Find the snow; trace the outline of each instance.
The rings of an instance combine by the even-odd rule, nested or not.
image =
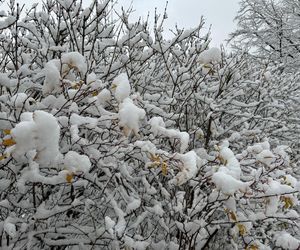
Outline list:
[[[129,136],[132,132],[137,136],[140,129],[140,121],[145,118],[146,112],[142,109],[136,106],[130,98],[127,98],[120,104],[118,116],[119,118],[119,126],[123,128],[123,131],[126,136]]]
[[[44,96],[45,94],[56,93],[61,92],[61,81],[60,70],[61,64],[60,66],[60,61],[56,59],[53,59],[45,64],[44,71],[45,77],[42,89]]]
[[[10,84],[12,83],[8,76],[8,74],[4,73],[0,73],[0,86],[4,86],[9,88],[10,87],[14,87]]]
[[[20,109],[24,108],[25,110],[29,110],[32,104],[35,103],[35,100],[31,97],[24,93],[18,93],[11,97],[9,104],[15,107],[16,108]]]
[[[126,236],[124,237],[126,248],[128,248],[138,250],[146,250],[150,244],[146,241],[136,241],[128,236]]]
[[[112,235],[114,234],[114,227],[116,223],[108,216],[106,216],[105,219],[105,227],[108,232]]]
[[[97,101],[99,105],[105,107],[107,104],[108,103],[111,101],[111,94],[109,90],[105,88],[106,89],[101,90],[99,94],[97,96]]]
[[[126,73],[122,73],[116,77],[112,82],[112,88],[114,91],[114,95],[119,104],[120,103],[125,99],[129,97],[131,90],[129,81]]]
[[[215,47],[213,47],[209,49],[204,51],[201,53],[199,58],[200,60],[203,64],[214,63],[218,63],[220,62],[222,58],[220,49]]]
[[[70,151],[65,155],[64,159],[64,163],[65,169],[66,169],[73,173],[86,173],[90,170],[91,166],[91,163],[87,155],[80,155],[80,154],[74,151]]]
[[[88,117],[84,117],[74,113],[73,112],[70,118],[70,121],[71,125],[75,125],[79,126],[87,124],[89,128],[95,128],[97,126],[98,120],[96,118]]]
[[[66,76],[71,69],[74,69],[81,74],[81,78],[86,74],[87,68],[86,62],[84,56],[77,52],[70,52],[62,54],[61,60],[55,59],[51,60],[45,64],[44,71],[44,75],[45,77],[42,89],[44,95],[49,94],[56,93],[60,93],[62,90],[62,84],[61,82],[62,78]],[[60,74],[62,70],[62,75]]]
[[[266,215],[269,216],[275,216],[278,210],[280,202],[280,194],[283,194],[292,192],[295,190],[290,186],[286,185],[279,182],[270,178],[269,178],[267,183],[264,186],[265,191],[265,195],[271,196],[269,198],[268,196],[268,201],[266,205]]]
[[[240,164],[231,149],[229,149],[229,142],[225,139],[217,149],[219,149],[219,158],[222,164],[219,168],[217,172],[213,174],[212,179],[218,189],[222,191],[223,193],[228,195],[232,195],[238,191],[246,192],[247,188],[250,184],[240,181],[241,171]]]
[[[269,150],[265,149],[266,150],[262,150],[259,154],[256,155],[257,162],[258,161],[266,165],[267,166],[271,166],[272,162],[276,159],[273,153]]]
[[[270,71],[266,71],[263,75],[266,81],[270,81],[271,80],[271,76],[272,76]]]
[[[280,247],[287,250],[294,250],[299,249],[300,244],[300,240],[299,240],[295,238],[290,234],[287,232],[283,231],[276,234],[274,238],[275,244],[278,247]]]
[[[32,113],[24,113],[27,115],[23,115],[23,120],[19,123],[11,130],[11,134],[16,143],[12,148],[12,152],[14,156],[19,157],[23,156],[33,150],[36,152],[35,156],[35,160],[40,163],[45,164],[50,164],[56,161],[56,160],[59,155],[59,145],[60,129],[56,119],[54,116],[44,111],[39,111],[39,110]]]
[[[79,108],[76,102],[74,102],[70,105],[69,109],[69,113],[79,113]]]
[[[32,119],[32,121],[23,121],[16,125],[14,129],[11,130],[11,134],[13,138],[16,143],[13,147],[14,147],[14,155],[18,155],[21,156],[25,154],[27,152],[31,150],[35,149],[35,145],[34,132],[35,124]]]
[[[37,149],[36,160],[41,164],[49,164],[55,162],[60,153],[59,148],[60,128],[56,119],[53,115],[43,111],[35,111],[33,114],[33,122],[35,123],[34,134],[34,138],[36,141],[36,151]]]
[[[259,154],[260,153],[264,150],[270,150],[270,145],[268,141],[266,140],[263,142],[254,144],[253,146],[249,146],[247,149],[248,152],[253,153]]]
[[[239,180],[238,180],[229,174],[227,174],[227,169],[224,167],[220,167],[219,171],[218,172],[213,174],[212,179],[218,189],[222,191],[224,194],[229,195],[234,195],[238,190],[245,192],[248,185],[245,183]]]
[[[161,204],[159,203],[157,204],[152,207],[147,207],[147,210],[152,213],[162,217],[164,214],[165,213],[163,209],[162,208]]]
[[[8,188],[11,183],[11,180],[3,178],[0,178],[0,192],[2,192],[7,188]]]
[[[82,77],[84,76],[87,70],[87,66],[86,62],[85,57],[78,52],[71,52],[67,53],[64,53],[61,58],[62,65],[63,64],[67,64],[67,65],[69,68],[70,69],[74,68],[80,73]]]
[[[150,131],[154,134],[152,135],[156,136],[162,133],[160,133],[161,128],[165,128],[165,124],[162,117],[154,117],[149,120],[150,127],[151,125],[151,129]]]
[[[181,160],[183,165],[181,166],[180,167],[180,171],[176,176],[176,183],[177,185],[181,185],[185,183],[189,180],[195,177],[197,173],[198,169],[197,165],[197,161],[199,161],[198,157],[194,151],[191,151],[177,157]]]
[[[11,128],[11,123],[10,123],[6,112],[0,112],[0,129],[2,130]]]
[[[9,217],[4,221],[4,225],[3,228],[6,233],[12,238],[16,237],[17,236],[17,232],[16,227],[13,223],[10,222],[11,218]]]
[[[126,209],[126,213],[130,213],[134,211],[135,210],[140,207],[141,203],[141,200],[140,199],[136,199],[132,198],[130,202],[127,205]]]
[[[111,197],[110,202],[118,218],[118,220],[114,228],[115,228],[115,230],[117,237],[120,237],[124,232],[126,228],[126,222],[125,218],[124,218],[126,214],[119,208],[117,202],[112,198]]]
[[[157,150],[155,145],[149,141],[139,141],[139,140],[135,142],[134,145],[135,146],[140,148],[142,152],[146,152],[150,153],[154,155],[156,153],[156,149]]]
[[[227,170],[226,169],[227,174],[231,175],[232,176],[239,181],[241,173],[240,163],[239,163],[231,149],[229,149],[229,142],[224,140],[220,147],[219,158],[220,156],[221,162],[225,165]]]
[[[89,85],[97,81],[97,75],[93,72],[89,74],[88,74],[86,78],[86,81],[88,85]]]
[[[0,30],[4,29],[8,27],[13,24],[16,20],[16,17],[10,16],[6,17],[3,21],[0,21]]]
[[[284,182],[283,180],[284,184],[288,185],[292,187],[296,187],[297,183],[297,179],[291,175],[289,174],[283,176]]]
[[[164,122],[162,117],[153,117],[149,120],[148,124],[149,123],[151,127],[150,131],[152,132],[154,136],[161,135],[169,137],[171,139],[179,139],[180,141],[180,153],[184,153],[187,149],[189,145],[189,134],[186,132],[181,132],[177,130],[173,129],[167,129],[165,128],[166,126]]]
[[[4,17],[8,15],[7,14],[6,11],[2,10],[0,12],[0,17]]]

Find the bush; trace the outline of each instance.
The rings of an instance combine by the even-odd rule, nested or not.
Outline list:
[[[42,11],[35,5],[22,18],[24,9],[12,1],[8,13],[2,13],[1,29],[0,124],[2,142],[1,151],[0,185],[1,191],[0,208],[2,241],[0,246],[15,249],[211,249],[227,248],[268,249],[275,246],[286,248],[300,244],[292,235],[299,235],[297,206],[299,185],[294,172],[295,161],[290,161],[291,147],[280,145],[288,140],[290,134],[283,130],[274,131],[279,122],[286,122],[280,114],[281,106],[265,106],[278,92],[261,94],[274,86],[262,76],[247,75],[249,68],[241,55],[228,56],[217,48],[209,48],[209,34],[201,35],[203,20],[196,29],[174,31],[174,38],[167,40],[163,38],[163,25],[166,15],[155,15],[152,37],[148,22],[129,23],[128,18],[130,13],[125,11],[117,15],[117,20],[112,20],[110,13],[114,11],[109,1],[93,1],[89,7],[84,9],[81,2],[53,0],[43,4]]]

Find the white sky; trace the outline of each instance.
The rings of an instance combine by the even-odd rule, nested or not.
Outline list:
[[[201,15],[203,15],[206,21],[206,27],[208,30],[210,23],[212,26],[212,42],[213,46],[219,46],[227,37],[230,32],[234,31],[235,27],[233,20],[238,9],[238,4],[239,0],[169,0],[168,7],[168,19],[166,20],[165,27],[167,29],[173,28],[176,23],[181,28],[188,28],[195,27],[199,22]],[[153,17],[155,7],[157,7],[159,13],[163,13],[166,2],[165,0],[118,0],[119,4],[124,6],[125,8],[131,5],[132,3],[135,10],[134,17],[141,16],[146,17],[148,12],[150,11],[150,16]],[[28,4],[35,2],[41,2],[37,0],[16,0],[21,4],[25,3]],[[83,0],[84,4],[89,4],[90,0]]]
[[[212,34],[212,43],[214,46],[218,46],[227,38],[228,34],[234,31],[235,27],[233,20],[238,10],[239,4],[239,0],[169,0],[167,9],[168,19],[166,22],[166,28],[173,28],[176,23],[181,28],[188,28],[195,27],[199,22],[202,15],[204,16],[206,23],[205,27],[208,29],[211,24],[212,26],[211,32]],[[164,0],[118,0],[121,5],[128,6],[132,3],[137,16],[145,16],[146,18],[148,12],[153,13],[156,6],[159,13],[163,13],[165,7],[166,1]]]

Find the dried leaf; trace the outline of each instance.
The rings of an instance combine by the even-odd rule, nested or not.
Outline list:
[[[230,219],[236,222],[237,220],[236,214],[232,211],[230,211],[229,214]]]
[[[7,155],[5,153],[4,155],[0,155],[0,161],[7,158]]]
[[[82,87],[83,82],[81,79],[80,81],[76,83],[73,85],[72,86],[73,89],[80,89],[81,85]]]
[[[284,207],[286,209],[290,208],[294,206],[292,199],[289,197],[283,197]]]
[[[74,175],[72,172],[68,173],[66,176],[66,180],[68,183],[72,183],[72,182]]]
[[[122,130],[123,134],[127,137],[129,137],[130,133],[131,133],[131,129],[126,126],[124,126]]]
[[[9,129],[4,129],[3,132],[5,135],[10,135],[11,134],[11,130]]]
[[[162,174],[165,176],[167,176],[168,172],[168,166],[166,162],[164,161],[161,166]]]
[[[246,250],[259,250],[258,246],[254,244],[251,245],[246,247]]]
[[[17,143],[11,138],[7,139],[4,139],[2,143],[2,145],[7,147],[10,146],[14,145]]]
[[[161,156],[157,155],[150,153],[150,160],[153,162],[160,162],[160,157]]]
[[[227,160],[225,159],[219,155],[217,158],[218,158],[221,163],[225,166],[227,165]]]
[[[232,211],[227,208],[225,208],[225,211],[228,215],[231,220],[235,222],[237,221],[237,217],[235,213],[235,212]]]
[[[244,236],[247,232],[246,228],[243,224],[239,224],[238,222],[237,226],[239,230],[239,234],[242,236]]]
[[[204,64],[203,67],[207,69],[211,69],[212,67],[212,65],[208,64]]]
[[[95,90],[92,92],[92,96],[97,96],[99,93],[99,91]]]

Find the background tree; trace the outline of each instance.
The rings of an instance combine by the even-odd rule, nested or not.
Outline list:
[[[253,0],[244,0],[240,2],[240,9],[236,18],[238,29],[230,35],[235,48],[242,48],[245,50],[250,50],[251,54],[252,55],[258,58],[257,62],[262,61],[263,64],[268,63],[279,65],[286,71],[296,71],[299,65],[299,54],[300,50],[298,42],[299,38],[299,2],[292,0],[277,1],[273,0],[265,0],[261,1]]]

